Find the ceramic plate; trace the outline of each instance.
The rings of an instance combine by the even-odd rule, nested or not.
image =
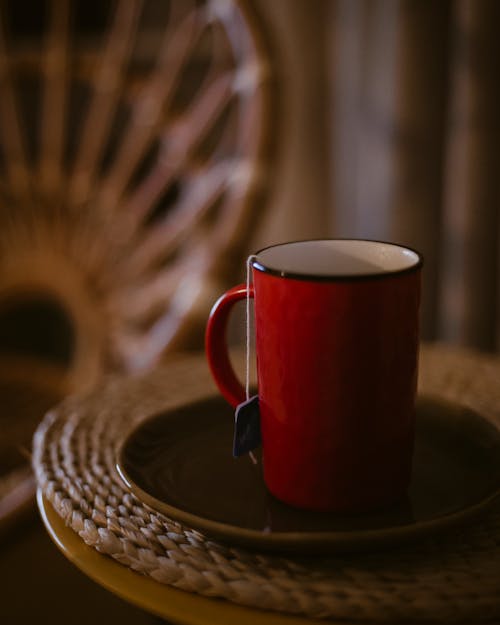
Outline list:
[[[233,412],[221,397],[213,397],[149,418],[128,436],[118,453],[117,468],[128,487],[141,501],[169,517],[227,543],[260,549],[306,553],[359,550],[404,541],[468,520],[491,504],[500,493],[500,435],[497,429],[472,410],[431,397],[419,397],[417,404],[417,429],[412,481],[408,496],[397,505],[372,513],[352,516],[304,511],[282,504],[268,493],[263,482],[260,457],[255,465],[248,456],[237,459],[232,458]]]

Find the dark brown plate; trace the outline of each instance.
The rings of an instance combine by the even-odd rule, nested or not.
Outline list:
[[[210,536],[230,543],[254,548],[306,553],[357,550],[400,542],[465,521],[486,508],[500,494],[500,435],[497,429],[473,411],[435,398],[420,397],[417,403],[417,431],[412,482],[407,498],[395,506],[377,512],[355,516],[310,512],[293,508],[278,501],[267,492],[262,479],[260,457],[257,466],[247,456],[235,460],[231,454],[232,445],[233,411],[220,397],[212,397],[150,418],[130,434],[119,451],[117,465],[121,477],[136,496],[154,509]]]

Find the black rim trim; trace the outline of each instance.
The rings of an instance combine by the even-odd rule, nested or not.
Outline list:
[[[295,280],[325,282],[345,282],[377,280],[413,273],[421,269],[424,263],[423,255],[413,248],[405,245],[388,241],[370,239],[340,238],[333,238],[323,239],[311,239],[291,241],[270,245],[257,251],[254,255],[255,257],[269,249],[287,245],[299,243],[336,241],[346,241],[378,243],[400,248],[413,252],[418,257],[418,262],[411,266],[403,269],[391,271],[386,271],[378,273],[347,275],[340,274],[322,275],[296,273],[283,271],[265,266],[255,258],[251,262],[252,266],[258,271],[282,278]]]

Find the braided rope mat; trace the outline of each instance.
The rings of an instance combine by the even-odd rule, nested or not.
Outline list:
[[[217,597],[248,606],[310,617],[377,622],[480,622],[500,620],[500,505],[470,528],[460,529],[398,549],[362,554],[307,558],[255,553],[218,544],[148,508],[125,490],[114,466],[116,449],[132,426],[148,416],[170,407],[205,397],[215,391],[204,361],[201,357],[186,357],[141,378],[111,380],[101,389],[81,398],[69,398],[43,420],[34,438],[34,465],[39,486],[60,516],[89,545],[138,572],[176,588],[211,597]],[[435,346],[422,348],[420,386],[422,391],[436,394],[473,408],[500,426],[500,360],[468,352]]]

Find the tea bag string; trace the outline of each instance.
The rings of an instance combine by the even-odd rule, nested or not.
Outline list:
[[[250,299],[250,288],[252,280],[252,262],[257,258],[254,254],[247,257],[246,266],[246,343],[245,388],[245,392],[246,400],[248,401],[250,397],[250,362],[251,340]],[[254,466],[258,465],[257,459],[251,450],[249,456],[251,461]]]
[[[250,399],[250,361],[251,339],[250,301],[250,288],[252,280],[252,262],[257,258],[254,254],[247,257],[246,266],[246,360],[245,383],[245,392],[246,400]]]

